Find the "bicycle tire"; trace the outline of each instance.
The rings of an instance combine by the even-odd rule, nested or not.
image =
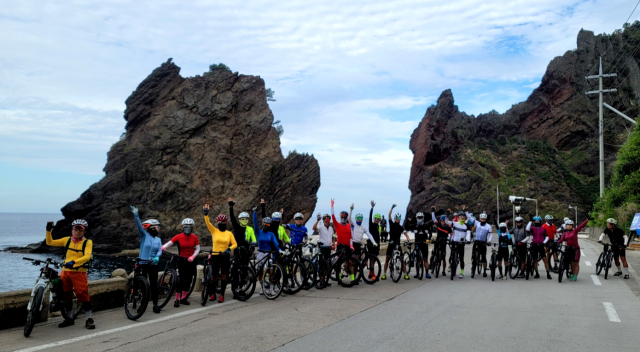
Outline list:
[[[315,284],[316,289],[321,290],[319,289],[323,289],[327,286],[330,276],[330,272],[331,270],[329,261],[322,259],[317,262],[318,270],[318,274],[317,276],[318,278]]]
[[[209,299],[210,294],[209,290],[209,286],[211,282],[212,265],[205,265],[203,269],[203,272],[201,280],[202,285],[201,298],[201,305],[204,306],[206,305]]]
[[[74,298],[73,301],[73,318],[76,320],[82,311],[84,309],[82,308],[82,304],[77,301],[77,298]]]
[[[495,276],[497,264],[496,254],[494,253],[492,253],[491,258],[491,280],[494,281],[495,281]]]
[[[340,285],[344,287],[351,287],[355,285],[359,278],[359,273],[361,270],[361,266],[359,261],[356,258],[350,257],[345,260],[341,259],[337,262],[336,273],[337,280]],[[352,281],[350,271],[354,271],[354,278]],[[353,269],[349,269],[351,266]],[[356,275],[358,276],[356,279]]]
[[[434,258],[434,264],[431,271],[435,273],[435,277],[438,278],[439,276],[441,261],[439,254],[435,260]]]
[[[412,267],[413,266],[413,262],[411,261],[411,257],[409,253],[408,252],[404,252],[402,256],[403,263],[404,265],[404,269],[403,271],[405,275],[409,275]]]
[[[255,291],[257,277],[254,270],[250,267],[246,265],[242,265],[237,273],[240,277],[236,280],[233,280],[240,283],[237,288],[232,282],[232,290],[235,294],[235,298],[239,301],[244,301],[248,300],[252,296]]]
[[[23,331],[23,335],[26,337],[29,337],[37,320],[39,320],[41,311],[42,303],[43,298],[44,300],[44,292],[45,288],[41,286],[38,287],[36,292],[31,303],[31,308],[28,312],[27,317]]]
[[[558,278],[558,282],[561,283],[564,275],[564,265],[565,254],[563,253],[561,253],[559,260],[559,266],[558,273],[559,271]]]
[[[373,284],[378,281],[380,276],[381,270],[381,263],[378,257],[372,254],[367,254],[364,259],[363,263],[364,263],[361,267],[361,276],[364,282],[369,285]],[[371,278],[369,278],[369,275],[365,275],[365,268],[369,270],[369,274],[373,274]]]
[[[171,301],[175,292],[177,284],[177,273],[173,268],[169,268],[164,271],[162,275],[158,280],[158,307],[162,309]],[[161,299],[162,295],[166,295],[165,299]]]
[[[125,297],[124,308],[127,318],[131,320],[137,320],[145,313],[149,300],[149,284],[145,276],[138,275],[129,280]],[[131,303],[132,307],[129,307],[129,303]]]
[[[599,257],[596,263],[596,275],[598,275],[602,272],[604,259],[605,258],[605,254],[606,253],[602,252]]]
[[[293,295],[297,293],[302,290],[302,287],[306,278],[306,273],[305,269],[301,263],[297,261],[292,261],[286,266],[282,268],[287,271],[286,279],[290,280],[287,284],[283,289],[285,293],[289,295]],[[290,283],[294,283],[293,287],[291,287]]]
[[[283,290],[284,282],[284,270],[279,264],[275,263],[271,263],[271,264],[263,266],[264,273],[263,274],[263,279],[261,282],[262,290],[264,297],[270,300],[274,300],[280,296]],[[273,287],[274,291],[272,294],[270,288]]]
[[[607,280],[608,278],[608,273],[611,266],[612,259],[612,255],[607,255],[605,265],[605,270],[604,279]]]
[[[509,262],[508,273],[510,278],[512,279],[516,279],[519,273],[520,269],[520,262],[518,258],[517,254],[511,253],[509,258]]]
[[[390,267],[391,273],[391,277],[393,282],[396,283],[399,281],[402,275],[402,271],[401,256],[398,254],[396,254],[392,256],[391,261],[391,269]]]
[[[314,263],[310,260],[306,258],[301,258],[301,262],[305,268],[307,275],[307,276],[302,288],[305,290],[308,290],[315,286],[315,283],[317,279],[317,268]]]
[[[192,277],[190,288],[188,292],[186,297],[183,299],[188,299],[192,293],[195,287],[195,286],[197,279],[197,271],[194,271],[194,273]]]
[[[416,255],[415,262],[416,276],[418,276],[419,280],[422,280],[424,276],[424,260],[422,255],[420,251],[418,251]]]

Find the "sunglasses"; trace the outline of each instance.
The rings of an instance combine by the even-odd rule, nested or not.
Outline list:
[[[294,220],[298,221],[302,221],[304,219],[302,218],[297,218]]]
[[[84,231],[85,229],[86,228],[80,225],[77,225],[73,227],[73,230],[82,231],[80,230]]]

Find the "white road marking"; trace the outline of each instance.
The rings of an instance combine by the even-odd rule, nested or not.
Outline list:
[[[594,284],[599,286],[602,285],[597,275],[591,275],[591,278]]]
[[[585,265],[587,266],[591,266],[593,265],[589,262],[591,261],[585,261]]]
[[[144,322],[138,323],[90,334],[70,339],[58,341],[56,342],[15,351],[18,352],[25,352],[38,351],[60,346],[78,342],[85,340],[130,329],[144,326],[158,323],[180,317],[202,312],[219,307],[223,307],[230,304],[239,302],[235,300],[230,300],[230,301],[220,304],[211,305],[207,307],[198,308],[174,314]]]
[[[603,302],[604,307],[609,320],[609,321],[614,322],[621,322],[621,321],[612,303],[608,302]]]
[[[584,257],[586,256],[584,251],[583,250],[579,251],[581,252],[581,256]]]

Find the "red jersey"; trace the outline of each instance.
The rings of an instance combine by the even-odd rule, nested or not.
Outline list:
[[[557,231],[555,224],[553,224],[550,226],[546,223],[541,226],[546,230],[550,241],[554,241]]]
[[[351,241],[352,237],[351,230],[351,226],[348,222],[346,225],[342,225],[335,217],[335,215],[332,215],[334,227],[335,227],[337,238],[337,243],[344,245],[351,246]]]
[[[193,255],[195,251],[195,246],[199,244],[199,240],[197,235],[193,234],[185,235],[184,233],[180,233],[172,238],[171,241],[178,246],[179,251],[179,255],[182,257],[187,258]]]

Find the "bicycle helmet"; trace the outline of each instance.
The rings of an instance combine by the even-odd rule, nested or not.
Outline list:
[[[515,218],[515,222],[517,223],[518,222],[523,222],[523,218],[519,216]]]
[[[222,214],[221,214],[217,216],[216,221],[218,223],[226,223],[228,221],[228,217],[226,215]]]
[[[322,216],[323,220],[330,220],[331,218],[332,217],[328,214],[325,214]]]
[[[266,224],[271,224],[272,220],[270,217],[264,217],[262,220],[263,225]]]
[[[271,217],[273,221],[280,221],[282,217],[282,214],[279,212],[274,212]]]
[[[567,217],[566,216],[563,220],[566,225],[567,221],[571,220]]]
[[[77,219],[72,222],[72,227],[80,226],[81,227],[84,229],[86,229],[88,226],[88,222],[82,219]]]
[[[539,216],[534,216],[533,220],[536,221],[542,221],[542,218]]]
[[[485,221],[488,217],[489,216],[485,213],[481,213],[479,217],[482,221],[484,219]]]
[[[424,218],[424,214],[422,212],[418,212],[416,215],[416,218]]]
[[[363,220],[363,214],[359,213],[355,215],[355,219],[357,220],[361,220],[359,221]]]
[[[396,213],[394,216],[394,219],[399,220],[401,219],[401,215],[400,213]]]
[[[145,221],[142,223],[144,229],[147,229],[152,226],[161,226],[161,224],[156,220],[154,219],[150,219]]]
[[[249,214],[247,212],[243,212],[239,214],[238,219],[249,219]]]
[[[507,227],[506,223],[503,222],[499,224],[499,227],[502,228],[506,228]]]
[[[608,217],[607,222],[616,225],[614,224],[618,224],[617,223],[616,219],[612,218],[609,218]]]
[[[553,220],[553,216],[549,214],[545,216],[545,220]]]
[[[342,218],[346,218],[348,215],[349,214],[345,211],[341,211],[340,213],[340,217]]]
[[[194,220],[190,218],[186,218],[182,221],[182,225],[195,225]]]
[[[447,220],[447,216],[445,215],[441,215],[440,218],[440,220],[444,220],[443,221]]]
[[[572,220],[568,219],[565,221],[566,226],[567,225],[574,225],[574,222]]]
[[[304,218],[303,214],[298,212],[298,213],[295,214],[294,217],[295,220],[303,220]]]
[[[375,213],[374,215],[374,219],[381,219],[381,215],[379,213]]]

